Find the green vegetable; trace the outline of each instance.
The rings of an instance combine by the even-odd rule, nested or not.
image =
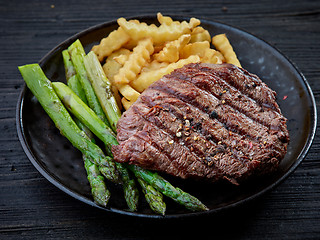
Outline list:
[[[110,127],[110,125],[105,115],[97,97],[89,80],[86,69],[84,63],[85,52],[81,43],[78,39],[73,44],[69,46],[68,51],[70,55],[74,68],[77,74],[78,79],[86,96],[87,102],[88,100],[88,105],[98,116],[104,123]]]
[[[171,198],[178,203],[183,205],[187,208],[194,211],[201,211],[208,210],[208,208],[196,198],[193,196],[185,192],[180,189],[173,186],[166,180],[156,173],[146,170],[138,166],[134,165],[128,165],[129,168],[134,172],[135,176],[142,179],[149,184],[166,196]]]
[[[91,188],[91,192],[95,202],[99,205],[106,207],[110,197],[110,193],[105,184],[103,176],[102,176],[98,166],[94,164],[94,160],[91,160],[83,154],[84,166],[87,173],[87,178],[89,182]],[[79,82],[73,65],[69,54],[67,50],[63,50],[62,54],[65,68],[66,78],[69,87],[84,101],[86,101],[85,94]],[[89,139],[94,142],[94,137],[91,131],[83,124],[77,119],[74,119],[75,122],[81,130],[85,132]]]
[[[70,57],[70,53],[69,55],[68,50],[63,50],[62,53],[65,70],[65,72],[67,83],[71,90],[73,90],[77,96],[79,96],[82,101],[87,104],[87,100],[85,94],[79,81],[74,67]],[[90,139],[93,140],[93,136],[94,137],[92,133],[81,121],[76,118],[74,120],[81,130],[83,130]]]
[[[164,201],[163,202],[163,198],[162,194],[155,189],[150,185],[140,178],[137,178],[140,185],[147,201],[151,209],[155,212],[162,215],[165,215],[166,207],[166,205]]]
[[[67,86],[62,83],[52,83],[59,97],[64,103],[70,111],[86,125],[99,139],[103,141],[106,146],[114,145],[118,145],[115,135],[109,131],[104,130],[109,128],[96,116],[94,112],[83,103],[80,98],[75,95]],[[163,194],[171,198],[177,202],[185,206],[189,209],[196,211],[207,210],[207,207],[203,204],[196,198],[178,188],[173,187],[170,183],[157,174],[143,169],[139,167],[135,166],[128,165],[128,166],[136,176],[143,179],[147,183],[159,191]]]
[[[121,113],[116,101],[111,90],[111,85],[109,81],[106,77],[101,65],[95,53],[90,51],[84,58],[84,63],[91,83],[98,98],[102,108],[107,117],[111,127],[115,133],[116,131],[116,122],[121,118]]]
[[[30,64],[28,65],[20,66],[19,69],[28,87],[41,104],[44,109],[60,131],[72,144],[75,147],[83,153],[86,157],[95,161],[95,163],[99,165],[100,172],[108,179],[114,182],[118,182],[119,180],[118,172],[112,159],[104,154],[100,148],[90,140],[84,132],[80,130],[58,97],[53,89],[52,84],[47,78],[38,64]]]
[[[84,163],[85,168],[87,173],[87,178],[89,182],[91,188],[91,192],[95,202],[99,205],[106,207],[107,204],[110,198],[110,192],[107,188],[105,184],[104,179],[99,170],[98,166],[91,161],[86,155],[83,155]]]
[[[137,188],[134,180],[130,175],[128,169],[121,164],[116,162],[117,169],[119,170],[123,186],[124,197],[128,206],[130,211],[136,211],[137,209],[139,196],[139,192]]]
[[[111,149],[111,145],[119,145],[114,134],[110,128],[102,122],[102,121],[69,87],[64,84],[60,82],[54,82],[52,84],[58,96],[62,101],[71,113],[84,124],[99,138],[104,142],[108,151],[110,156],[112,156]],[[115,163],[118,170],[119,170],[124,189],[124,195],[130,210],[134,211],[137,209],[138,199],[138,191],[135,186],[134,180],[130,178],[128,170],[119,163]]]
[[[102,107],[105,113],[114,132],[116,132],[116,124],[121,116],[121,112],[111,91],[110,86],[110,82],[106,77],[99,61],[97,57],[94,52],[89,52],[84,58],[84,63],[91,83]],[[120,174],[123,184],[124,195],[128,206],[131,211],[136,211],[137,209],[139,195],[135,183],[134,179],[131,178],[128,170],[121,163],[116,163],[117,169],[119,170]]]
[[[115,135],[111,129],[95,114],[93,110],[86,105],[71,89],[62,82],[53,82],[52,85],[54,89],[58,96],[70,112],[78,119],[84,124],[99,138],[104,142],[107,147],[109,157],[111,154],[111,145],[117,145],[118,143],[116,139]]]
[[[87,104],[88,104],[87,101],[85,93],[80,83],[75,69],[73,64],[69,53],[68,50],[64,50],[63,52],[62,50],[62,54],[65,70],[65,74],[68,86],[81,98],[81,100]]]

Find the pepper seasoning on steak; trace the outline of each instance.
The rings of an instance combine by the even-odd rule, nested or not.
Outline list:
[[[250,73],[243,69],[230,64],[212,64],[199,63],[187,65],[176,70],[150,85],[140,96],[136,102],[123,114],[117,125],[117,139],[121,145],[111,147],[115,161],[138,165],[144,168],[167,173],[182,178],[206,179],[213,182],[224,178],[236,184],[252,175],[261,175],[275,171],[286,153],[289,140],[289,135],[286,124],[286,120],[276,102],[276,93],[272,90],[255,75]]]

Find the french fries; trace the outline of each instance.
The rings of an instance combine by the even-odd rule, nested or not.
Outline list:
[[[191,34],[191,39],[190,41],[191,43],[198,42],[206,41],[211,42],[211,37],[209,32],[202,27],[201,26],[197,26],[199,27],[194,28]]]
[[[116,30],[115,30],[109,34],[109,36],[101,40],[100,44],[93,47],[92,50],[97,56],[99,60],[100,61],[101,61],[106,57],[112,53],[112,52],[121,48],[123,44],[127,43],[130,39],[129,35],[120,27]]]
[[[154,60],[158,61],[159,62],[168,62],[170,63],[175,62],[179,60],[179,53],[182,48],[190,41],[191,37],[191,35],[190,34],[186,34],[184,35],[183,35],[176,40],[168,42],[160,52],[154,55]]]
[[[122,48],[118,50],[109,55],[109,57],[108,57],[103,65],[103,68],[107,77],[111,83],[111,84],[115,85],[114,82],[114,77],[119,71],[121,67],[122,69],[123,64],[122,64],[117,61],[116,62],[116,58],[120,56],[124,56],[124,55],[128,57],[130,53],[131,52],[127,49]]]
[[[221,64],[221,63],[225,62],[225,58],[224,57],[221,53],[221,52],[215,50],[210,48],[209,48],[207,49],[206,49],[202,58],[201,59],[202,62],[217,64]]]
[[[170,73],[171,72],[175,69],[179,68],[187,64],[192,63],[200,62],[200,57],[196,55],[191,55],[193,56],[190,56],[186,59],[181,59],[178,61],[174,63],[172,63],[165,67],[154,70],[146,71],[141,73],[138,78],[135,79],[131,84],[137,91],[141,92],[143,91],[154,82],[159,79],[163,76]]]
[[[200,42],[190,43],[183,48],[180,52],[180,57],[182,58],[186,58],[192,55],[198,55],[199,57],[203,57],[205,53],[206,49],[210,49],[210,43],[206,41],[204,41]]]
[[[173,23],[173,22],[172,18],[168,16],[163,16],[160,12],[158,13],[157,14],[157,20],[158,20],[160,24],[164,24],[169,25]]]
[[[186,34],[190,34],[192,31],[192,29],[200,24],[199,19],[191,18],[189,23],[185,21],[181,22],[173,21],[170,25],[162,24],[158,27],[154,24],[148,25],[145,23],[141,23],[137,20],[132,20],[128,21],[123,18],[119,18],[117,22],[124,30],[133,40],[139,40],[147,37],[151,37],[154,41],[154,44],[157,45],[167,41],[172,41],[178,39],[181,35]]]
[[[227,63],[230,63],[235,65],[239,67],[241,67],[241,65],[233,49],[233,48],[225,34],[221,34],[214,36],[212,39],[212,43],[218,51],[219,51],[223,54],[225,58]]]
[[[97,54],[98,58],[103,64],[103,68],[112,85],[112,89],[117,97],[118,103],[127,110],[138,98],[142,92],[152,84],[163,76],[189,63],[203,62],[208,63],[219,64],[227,62],[242,67],[226,35],[221,34],[211,37],[210,33],[200,25],[200,21],[195,18],[191,18],[189,22],[185,21],[175,21],[170,17],[158,13],[157,16],[159,27],[154,24],[149,25],[143,22],[136,20],[127,21],[124,17],[117,20],[119,27],[101,40],[100,44],[93,47],[92,50]]]
[[[124,97],[121,99],[121,102],[123,106],[126,110],[133,104],[133,102],[128,100]]]
[[[129,55],[128,59],[123,66],[119,71],[114,77],[114,80],[116,84],[126,84],[130,83],[133,79],[135,79],[140,72],[142,67],[146,64],[154,50],[152,40],[151,38],[146,38],[142,40],[138,42],[138,44],[133,50],[133,52]]]
[[[125,85],[118,85],[119,92],[128,100],[133,102],[136,101],[140,94],[140,93],[133,88],[128,84],[123,84]]]

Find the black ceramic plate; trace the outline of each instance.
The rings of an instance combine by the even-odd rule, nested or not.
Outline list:
[[[209,208],[209,214],[238,205],[254,198],[271,189],[291,173],[305,157],[315,134],[316,122],[316,110],[314,98],[307,81],[295,66],[282,54],[264,41],[244,31],[219,23],[206,20],[202,20],[202,26],[212,34],[226,33],[234,48],[244,68],[251,72],[256,74],[278,94],[278,102],[283,113],[288,119],[288,125],[291,141],[288,147],[288,151],[280,166],[279,171],[271,176],[252,181],[238,187],[227,184],[207,184],[190,181],[185,181],[166,176],[175,185],[193,194],[205,203]],[[122,195],[122,191],[116,186],[110,186],[112,196],[107,208],[102,208],[96,205],[91,198],[89,186],[80,153],[72,147],[70,143],[60,134],[30,91],[25,86],[18,101],[17,118],[17,126],[19,138],[25,152],[30,160],[40,173],[52,183],[63,191],[75,198],[88,204],[105,210],[123,214],[147,217],[159,217],[150,210],[144,199],[140,197],[139,211],[134,213],[128,211]],[[74,36],[60,44],[47,54],[39,63],[42,67],[48,78],[54,81],[65,81],[63,63],[61,55],[61,51],[65,49],[78,37],[87,51],[102,38],[117,27],[117,23],[113,21],[90,28]],[[193,213],[166,198],[167,208],[166,217],[179,217],[202,214],[204,213]],[[146,16],[137,18],[150,24],[156,22],[156,18],[152,16]],[[186,18],[177,16],[176,20],[189,20]]]

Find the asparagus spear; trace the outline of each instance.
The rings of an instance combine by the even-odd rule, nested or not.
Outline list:
[[[87,174],[87,178],[89,182],[91,188],[91,192],[95,202],[99,205],[106,207],[107,204],[110,198],[110,192],[107,188],[105,184],[104,179],[99,170],[98,166],[91,161],[86,155],[83,155],[84,163]]]
[[[99,100],[103,103],[102,108],[107,109],[103,106],[107,105],[111,108],[107,110],[111,110],[114,112],[116,112],[111,119],[112,121],[116,121],[120,118],[121,114],[116,103],[113,102],[114,98],[110,96],[109,99],[102,97],[99,98],[99,96],[104,96],[106,92],[103,88],[102,84],[107,87],[111,85],[106,78],[102,69],[99,61],[92,64],[91,60],[89,61],[84,61],[88,63],[87,64],[86,69],[91,79],[98,79],[99,82],[102,77],[102,81],[92,85],[97,87],[97,91],[101,94],[97,95]],[[123,184],[123,188],[126,201],[128,206],[131,211],[137,211],[138,199],[139,195],[137,190],[135,184],[134,180],[130,178],[128,170],[118,163],[115,163],[120,173],[121,179]],[[86,98],[80,85],[74,70],[73,65],[71,61],[70,56],[67,50],[62,52],[65,65],[66,75],[68,86],[79,96],[81,100],[85,102]],[[95,78],[97,72],[100,74]],[[100,66],[100,68],[96,69],[96,66]],[[93,82],[95,83],[98,81],[96,80]],[[90,131],[85,131],[92,133]],[[83,59],[86,60],[86,57]],[[98,72],[100,69],[100,73]]]
[[[166,208],[166,204],[164,203],[162,194],[155,189],[150,185],[140,178],[137,178],[138,181],[141,187],[147,201],[150,207],[153,211],[162,215],[166,214],[165,213]]]
[[[148,183],[163,194],[171,198],[178,203],[183,205],[187,208],[194,211],[199,211],[208,210],[208,208],[196,198],[193,196],[185,192],[178,188],[173,186],[166,180],[156,173],[146,170],[138,166],[134,165],[128,165],[129,168],[134,172],[135,176],[142,179],[146,182]]]
[[[65,70],[65,72],[67,83],[71,90],[73,90],[77,96],[79,96],[82,101],[88,105],[87,101],[84,90],[83,90],[81,85],[79,81],[69,53],[68,50],[64,50],[63,52],[62,50],[62,54]],[[92,133],[81,121],[76,118],[74,120],[81,130],[83,130],[86,134],[91,140],[91,142],[94,138],[92,137],[94,137]]]
[[[110,197],[110,193],[105,184],[103,176],[102,176],[98,166],[94,164],[94,160],[88,159],[90,158],[83,154],[84,166],[87,173],[87,178],[89,182],[91,188],[91,192],[95,202],[99,205],[106,207]],[[86,99],[85,94],[79,82],[73,65],[69,54],[67,50],[63,50],[62,54],[65,68],[66,78],[69,87],[86,103]],[[77,118],[73,119],[80,129],[86,133],[90,140],[94,142],[94,137],[91,131],[83,124]]]
[[[111,153],[111,145],[117,145],[118,143],[116,139],[115,135],[111,129],[95,114],[93,110],[86,105],[71,89],[62,82],[53,82],[52,85],[54,89],[58,96],[62,101],[71,113],[90,129],[94,134],[104,142],[107,147],[110,155]]]
[[[94,134],[104,142],[108,150],[110,155],[112,155],[111,150],[111,145],[119,145],[112,130],[104,124],[90,108],[66,85],[60,82],[53,82],[52,85],[58,96],[62,100],[65,105],[74,116],[84,123]],[[130,178],[128,170],[119,163],[115,163],[118,170],[119,170],[121,179],[122,179],[124,190],[126,200],[130,210],[134,211],[137,209],[138,197],[138,190],[136,189],[134,181]]]
[[[139,192],[136,186],[134,179],[132,178],[131,177],[127,168],[126,168],[121,164],[116,162],[117,169],[119,170],[121,179],[122,179],[123,188],[124,196],[125,199],[130,211],[136,211],[137,209],[138,204]]]
[[[28,87],[41,104],[44,109],[60,131],[72,144],[75,147],[83,153],[87,157],[95,161],[100,167],[101,173],[108,179],[115,182],[118,182],[118,172],[112,159],[104,154],[101,149],[88,138],[84,132],[79,129],[58,97],[52,87],[52,83],[48,80],[38,64],[31,64],[29,65],[20,66],[19,69]]]
[[[71,57],[68,51],[69,50],[64,50],[63,49],[62,54],[65,70],[65,74],[68,86],[80,97],[82,101],[86,103],[88,106],[88,104],[85,93],[80,83],[78,78],[77,73],[72,62]]]
[[[119,145],[115,137],[112,133],[105,131],[99,131],[99,129],[105,129],[107,128],[106,124],[103,128],[103,122],[99,123],[98,118],[93,111],[89,111],[90,109],[84,106],[85,104],[71,91],[72,90],[68,91],[68,87],[62,83],[53,83],[56,92],[59,97],[73,114],[78,117],[79,116],[81,121],[88,126],[91,131],[95,133],[97,137],[103,141],[107,145]],[[157,174],[141,168],[140,167],[128,165],[130,169],[135,175],[141,178],[146,182],[152,186],[163,194],[171,198],[177,202],[185,206],[189,209],[196,211],[203,210],[207,210],[207,207],[203,204],[196,198],[178,188],[173,187],[170,183],[161,177]],[[112,143],[107,140],[112,138]],[[89,125],[86,123],[92,123]]]
[[[90,51],[84,58],[84,62],[90,81],[99,100],[102,108],[107,117],[111,127],[115,133],[116,131],[116,122],[121,118],[121,113],[116,101],[111,91],[111,85],[106,77],[101,65],[95,53]]]
[[[116,124],[121,116],[121,112],[111,91],[110,86],[110,82],[106,77],[99,61],[97,57],[94,52],[89,52],[84,58],[84,62],[90,81],[99,100],[102,108],[104,111],[114,132],[116,132]],[[130,211],[137,211],[138,199],[139,195],[136,187],[135,182],[130,176],[129,171],[121,164],[116,162],[117,169],[119,170],[122,179],[124,191],[125,198],[129,207]]]
[[[85,93],[87,101],[88,101],[88,105],[98,116],[106,125],[110,126],[110,125],[105,115],[96,95],[90,82],[88,78],[87,72],[84,63],[85,52],[81,43],[78,39],[73,44],[69,46],[68,51],[69,53],[80,83]]]

